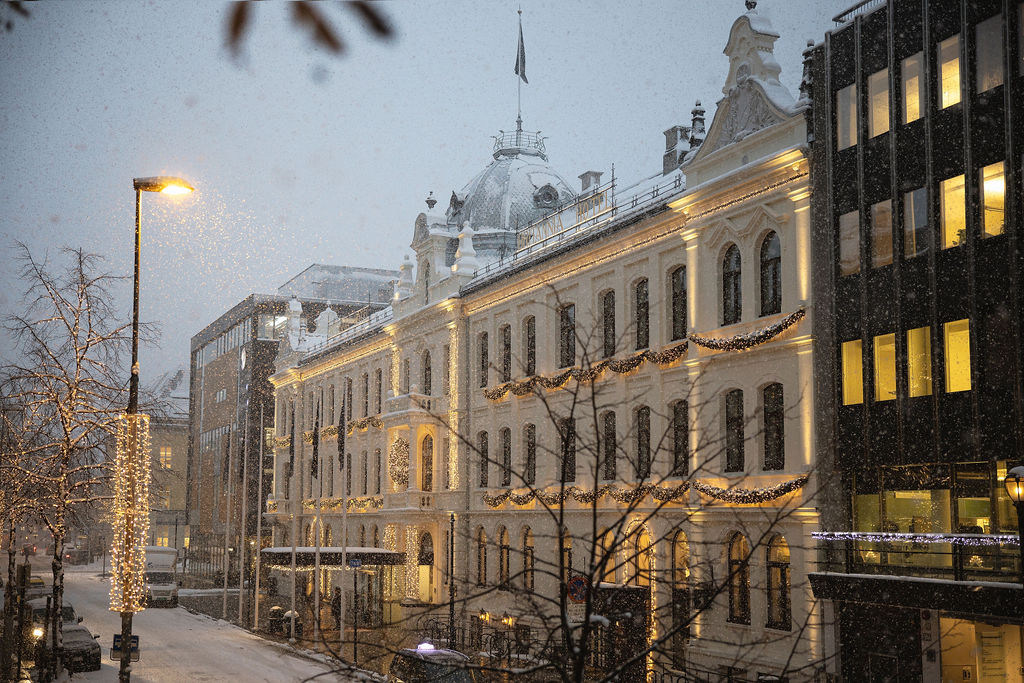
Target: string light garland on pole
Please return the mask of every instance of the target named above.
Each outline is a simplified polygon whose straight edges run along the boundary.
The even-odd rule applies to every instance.
[[[113,543],[111,549],[111,581],[109,610],[117,612],[141,612],[144,608],[145,586],[145,556],[143,550],[148,535],[149,525],[150,437],[148,415],[139,413],[120,414],[117,426],[113,513]]]

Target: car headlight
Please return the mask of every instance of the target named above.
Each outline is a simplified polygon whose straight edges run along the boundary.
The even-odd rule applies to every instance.
[[[41,627],[36,627],[32,629],[32,634],[35,639],[39,639],[43,637],[44,632]]]

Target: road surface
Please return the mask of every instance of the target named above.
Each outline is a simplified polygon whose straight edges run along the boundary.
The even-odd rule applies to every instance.
[[[255,682],[302,681],[318,675],[316,681],[339,681],[351,679],[333,674],[322,675],[330,670],[326,664],[295,654],[287,646],[260,638],[229,623],[190,613],[180,608],[147,609],[133,618],[133,633],[140,637],[141,659],[132,663],[132,681],[139,683],[178,683],[182,681],[238,681]],[[75,675],[74,680],[116,682],[118,663],[108,657],[113,633],[120,633],[120,615],[108,610],[109,581],[99,577],[99,568],[95,565],[87,567],[65,566],[65,597],[84,618],[83,624],[94,634],[100,634],[103,662],[101,670]]]

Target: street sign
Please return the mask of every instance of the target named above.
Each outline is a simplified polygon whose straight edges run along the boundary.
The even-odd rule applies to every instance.
[[[120,661],[122,657],[122,653],[121,648],[122,638],[121,634],[114,634],[113,639],[113,643],[110,652],[110,659],[116,661]],[[131,661],[138,661],[140,657],[139,640],[139,635],[131,635],[130,658]]]
[[[567,595],[572,602],[577,604],[585,602],[589,593],[590,585],[589,578],[583,575],[575,575],[569,579],[567,586]]]
[[[361,559],[355,558],[351,558],[349,561],[349,568],[358,568],[362,566],[362,562]]]

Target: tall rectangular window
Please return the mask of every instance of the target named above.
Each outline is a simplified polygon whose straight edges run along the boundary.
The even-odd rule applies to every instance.
[[[170,469],[172,466],[172,447],[168,446],[159,446],[159,465],[161,469]]]
[[[525,364],[525,373],[528,377],[536,374],[536,322],[534,316],[529,316],[524,320],[523,327],[524,350]]]
[[[836,91],[836,142],[838,151],[857,144],[856,83]]]
[[[488,435],[485,431],[479,433],[478,438],[479,464],[479,484],[480,488],[487,488],[489,483],[489,457],[488,453],[489,447]]]
[[[857,273],[860,269],[859,246],[859,211],[853,211],[840,215],[839,220],[839,261],[840,275],[844,276]]]
[[[969,320],[964,319],[955,321],[944,323],[945,379],[945,385],[947,393],[971,390],[971,372]]]
[[[782,383],[773,383],[765,387],[762,394],[763,406],[764,460],[763,469],[767,471],[784,469],[785,464],[784,439],[784,397]]]
[[[932,394],[930,331],[929,327],[914,328],[907,331],[907,368],[908,392],[910,397],[926,396]]]
[[[1001,85],[1004,81],[1003,66],[1003,57],[1002,14],[998,14],[976,25],[976,62],[977,92],[981,93]]]
[[[892,263],[893,251],[891,199],[871,205],[871,235],[872,267],[879,267]]]
[[[672,432],[673,454],[673,467],[672,474],[678,476],[686,475],[688,471],[689,450],[688,433],[688,402],[683,399],[672,404]]]
[[[616,343],[615,304],[615,294],[613,289],[604,293],[601,298],[603,343],[603,357],[607,358],[615,355]]]
[[[875,390],[874,395],[875,402],[896,399],[896,369],[895,346],[895,334],[876,335],[873,341]]]
[[[573,304],[569,304],[562,307],[559,312],[560,316],[559,329],[559,345],[560,351],[559,356],[561,368],[569,367],[575,364],[575,347],[576,343],[575,334],[575,308]]]
[[[905,124],[921,119],[924,100],[923,52],[919,52],[904,59],[901,67],[903,96],[902,103],[902,117]]]
[[[940,108],[945,108],[961,102],[960,49],[959,33],[938,44],[937,49],[937,57],[939,78]]]
[[[446,396],[450,395],[451,381],[451,363],[452,357],[450,344],[445,344],[443,351],[443,373],[442,382],[443,394]]]
[[[887,68],[872,74],[868,78],[868,125],[869,137],[874,137],[889,131],[889,73]]]
[[[644,480],[650,476],[651,453],[650,408],[642,405],[636,412],[637,427],[636,436],[636,464],[635,473],[638,481]]]
[[[687,329],[686,272],[685,266],[681,266],[672,271],[671,278],[671,284],[672,290],[671,294],[672,336],[673,341],[685,338]]]
[[[575,419],[567,418],[562,421],[561,448],[561,477],[562,482],[575,482],[576,478],[576,430]]]
[[[602,475],[605,480],[614,480],[616,477],[617,463],[617,449],[618,445],[617,440],[616,413],[609,411],[603,415],[603,425],[601,449],[602,469]]]
[[[383,377],[382,369],[378,367],[375,371],[375,407],[376,411],[375,414],[380,414],[382,411]]]
[[[648,282],[645,278],[636,284],[634,290],[636,345],[637,350],[648,348],[649,344],[649,299]]]
[[[488,385],[489,377],[488,336],[488,332],[482,332],[478,339],[479,381],[479,387],[485,387]]]
[[[508,325],[500,327],[499,334],[501,349],[501,382],[509,382],[512,378],[512,363],[511,348],[512,344],[511,337],[511,327]]]
[[[923,254],[927,252],[930,239],[928,233],[928,216],[927,193],[924,187],[904,193],[904,257],[909,258]]]
[[[965,178],[963,174],[941,181],[940,186],[940,213],[942,248],[946,249],[960,245],[964,241],[966,234]]]
[[[526,485],[534,485],[536,476],[536,453],[537,449],[536,432],[536,427],[532,424],[526,425],[524,438],[525,442],[525,464],[523,478]]]
[[[849,341],[843,343],[841,349],[842,379],[842,395],[843,405],[863,404],[863,366],[862,341],[858,339]]]
[[[981,211],[981,234],[983,238],[991,237],[1003,234],[1004,230],[1005,179],[1004,162],[1000,161],[982,168],[979,172],[982,204]]]
[[[727,392],[725,399],[726,472],[738,472],[744,470],[744,427],[743,394],[742,390],[737,389]]]

